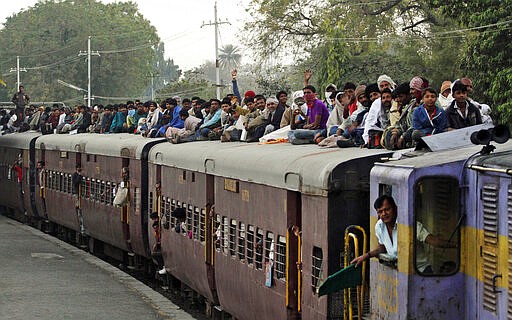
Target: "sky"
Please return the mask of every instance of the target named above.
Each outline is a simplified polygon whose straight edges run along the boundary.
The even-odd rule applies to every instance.
[[[139,10],[156,28],[160,38],[165,44],[166,57],[172,59],[183,70],[188,70],[200,65],[206,61],[215,59],[214,42],[214,26],[206,26],[201,28],[202,23],[214,22],[214,0],[131,0],[138,4]],[[244,22],[250,18],[245,9],[250,0],[217,0],[218,14],[219,20],[224,21],[228,20],[232,25],[219,25],[219,47],[228,44],[241,46],[240,35]],[[6,18],[16,13],[32,6],[38,2],[37,0],[0,0],[0,24],[5,23]],[[100,0],[105,3],[120,2],[115,0]],[[197,50],[198,42],[203,50]]]

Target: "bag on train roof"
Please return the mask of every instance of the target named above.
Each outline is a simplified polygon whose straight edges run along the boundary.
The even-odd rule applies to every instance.
[[[116,207],[122,207],[128,203],[128,188],[124,187],[119,187],[113,201],[113,205]]]

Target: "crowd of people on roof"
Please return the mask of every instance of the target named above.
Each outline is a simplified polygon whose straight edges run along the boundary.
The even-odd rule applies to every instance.
[[[380,75],[375,83],[357,85],[349,81],[339,90],[335,84],[329,84],[321,94],[310,84],[311,72],[304,72],[304,89],[293,92],[289,101],[288,92],[280,91],[274,96],[266,97],[248,89],[242,97],[238,88],[237,71],[231,71],[233,92],[222,99],[204,100],[197,96],[183,99],[177,96],[163,100],[160,104],[154,101],[132,101],[116,105],[95,105],[90,111],[84,104],[72,108],[57,105],[36,107],[29,104],[29,98],[22,85],[12,100],[16,107],[13,111],[0,110],[0,126],[2,134],[32,130],[40,130],[43,134],[106,133],[124,133],[139,134],[147,138],[166,137],[171,144],[205,140],[236,141],[269,143],[316,144],[326,147],[353,147],[386,148],[392,150],[413,147],[422,137],[484,123],[492,123],[490,106],[473,101],[473,85],[471,79],[465,78],[443,82],[439,92],[429,85],[428,79],[417,75],[409,81],[398,85],[387,75]]]

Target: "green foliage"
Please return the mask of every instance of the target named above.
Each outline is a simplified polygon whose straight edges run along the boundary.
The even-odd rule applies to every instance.
[[[459,0],[454,0],[440,5],[444,14],[469,30],[465,31],[466,36],[463,50],[459,62],[462,73],[473,79],[477,100],[491,102],[496,112],[496,117],[500,121],[512,126],[512,105],[510,101],[512,80],[512,57],[510,53],[512,49],[512,35],[510,19],[512,15],[512,0],[477,0],[468,2]]]
[[[179,75],[179,70],[172,62],[163,60],[163,46],[158,46],[159,40],[155,28],[139,12],[136,4],[132,2],[120,2],[104,4],[96,0],[48,0],[39,2],[33,7],[9,17],[0,33],[0,69],[5,70],[15,66],[15,55],[21,56],[21,66],[28,69],[28,73],[22,73],[22,81],[33,100],[52,101],[66,100],[73,97],[81,100],[83,94],[58,84],[57,78],[83,88],[87,88],[87,63],[84,56],[78,57],[78,51],[87,51],[87,36],[92,36],[92,51],[100,51],[100,57],[92,56],[92,95],[131,97],[141,95],[149,84],[151,74],[159,73],[171,80],[176,79]],[[16,91],[15,84],[15,73],[6,78],[10,94]],[[124,50],[136,47],[138,50]]]

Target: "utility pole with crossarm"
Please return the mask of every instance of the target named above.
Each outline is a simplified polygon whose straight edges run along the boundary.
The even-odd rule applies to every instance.
[[[217,2],[215,2],[214,9],[214,22],[204,23],[204,21],[201,27],[201,28],[205,26],[210,26],[214,25],[215,27],[215,53],[216,75],[216,95],[217,99],[220,99],[220,87],[222,86],[220,83],[220,67],[218,55],[218,26],[222,24],[230,24],[227,20],[225,21],[218,21],[217,16]]]
[[[78,55],[79,56],[87,55],[88,65],[88,79],[87,98],[87,105],[90,110],[91,106],[91,55],[100,56],[99,52],[97,51],[92,52],[91,49],[91,36],[89,36],[88,39],[88,48],[87,52],[80,51]]]

